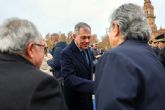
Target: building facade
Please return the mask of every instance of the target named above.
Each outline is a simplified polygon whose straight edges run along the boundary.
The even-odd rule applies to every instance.
[[[152,33],[152,38],[154,38],[158,35],[163,34],[161,33],[165,33],[165,28],[162,28],[158,29],[155,23],[156,16],[154,14],[154,7],[151,2],[150,0],[144,0],[144,6],[143,6],[145,14],[146,14],[148,25],[150,26]]]

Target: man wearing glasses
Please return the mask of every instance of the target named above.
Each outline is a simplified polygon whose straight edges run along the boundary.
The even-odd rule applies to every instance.
[[[44,43],[40,34],[34,24],[27,20],[16,18],[12,18],[7,20],[1,25],[0,30],[0,92],[0,110],[66,110],[66,108],[60,87],[58,84],[57,80],[43,72],[39,70],[44,56]]]
[[[149,48],[148,42],[150,38],[151,34],[150,33],[150,29],[147,24],[147,20],[142,7],[135,4],[130,3],[126,3],[121,5],[113,11],[110,16],[109,31],[109,39],[110,45],[112,49],[106,52],[99,60],[96,67],[95,78],[95,84],[96,106],[96,110],[165,110],[165,70],[160,63],[158,58],[150,46]]]
[[[64,78],[64,87],[65,99],[69,110],[93,110],[92,101],[92,95],[94,92],[94,82],[92,81],[93,65],[93,58],[91,50],[89,47],[91,34],[91,28],[88,24],[81,22],[77,24],[76,23],[74,31],[73,40],[70,45],[69,45],[65,48],[64,49],[61,54],[61,73]]]

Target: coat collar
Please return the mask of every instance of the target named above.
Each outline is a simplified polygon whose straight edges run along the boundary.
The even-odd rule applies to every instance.
[[[0,59],[5,61],[9,61],[20,62],[25,63],[29,65],[34,66],[32,63],[20,55],[13,54],[5,53],[0,53]]]
[[[82,63],[83,63],[84,66],[89,69],[91,68],[91,64],[92,60],[91,62],[90,52],[89,47],[86,51],[88,55],[89,63],[89,65],[87,64],[83,58],[82,54],[80,50],[75,43],[74,40],[73,40],[70,45],[71,48],[74,56],[76,58]]]

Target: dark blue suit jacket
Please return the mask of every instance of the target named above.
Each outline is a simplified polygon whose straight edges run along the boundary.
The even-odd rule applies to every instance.
[[[165,110],[165,71],[158,58],[151,48],[145,42],[141,42],[136,40],[126,40],[124,43],[117,47],[109,51],[103,55],[98,64],[96,67],[96,104],[97,110]]]
[[[58,43],[54,46],[56,47],[53,47],[52,52],[53,59],[47,61],[48,65],[53,69],[53,76],[57,77],[55,78],[60,78],[61,67],[60,58],[61,60],[60,54],[63,49],[67,46],[67,43],[64,41],[61,41],[57,42]]]
[[[64,89],[66,102],[68,106],[69,110],[91,110],[93,109],[92,104],[92,93],[94,93],[94,82],[92,81],[93,65],[93,58],[92,53],[90,49],[87,49],[88,58],[90,62],[89,65],[87,64],[83,58],[82,54],[79,49],[76,45],[74,41],[72,41],[70,45],[69,45],[62,51],[61,56],[61,73],[64,78],[64,85],[65,85]]]

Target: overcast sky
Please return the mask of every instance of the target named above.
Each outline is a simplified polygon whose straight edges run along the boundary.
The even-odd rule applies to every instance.
[[[0,13],[1,13],[0,22],[1,23],[7,18],[13,17],[17,17],[30,20],[31,21],[35,24],[43,36],[44,36],[48,33],[59,32],[66,33],[66,35],[69,31],[73,31],[74,27],[75,24],[81,21],[88,23],[92,28],[92,33],[97,35],[100,36],[104,35],[109,24],[109,17],[113,10],[123,3],[135,3],[141,6],[145,5],[144,4],[144,0],[0,0],[0,8],[1,6]],[[157,27],[161,26],[165,28],[165,15],[163,11],[165,10],[164,6],[165,4],[165,0],[151,0],[152,4],[154,7],[156,17],[156,21]]]

